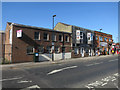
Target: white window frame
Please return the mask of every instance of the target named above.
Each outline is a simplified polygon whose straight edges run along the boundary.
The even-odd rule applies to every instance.
[[[59,40],[61,42],[63,42],[63,35],[60,34],[59,36],[61,35],[61,41]],[[60,38],[60,37],[59,37]]]
[[[41,40],[40,39],[40,32],[34,32],[34,40]],[[38,39],[35,38],[35,33],[39,33],[38,38]]]

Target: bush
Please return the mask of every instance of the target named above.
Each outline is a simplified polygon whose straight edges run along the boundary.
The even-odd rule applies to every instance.
[[[9,60],[5,58],[6,59],[2,59],[2,64],[10,64],[10,61]]]

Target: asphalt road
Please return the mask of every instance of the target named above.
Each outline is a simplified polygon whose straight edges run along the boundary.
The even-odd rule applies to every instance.
[[[23,67],[15,68],[15,67],[8,69],[3,69],[2,72],[2,87],[5,88],[18,88],[24,90],[27,88],[89,88],[87,89],[94,88],[118,88],[118,56],[113,56],[97,57],[93,59],[92,57],[87,60],[86,61],[84,57],[82,60],[76,59],[72,59],[72,61],[63,62],[46,65],[42,66],[44,65],[35,64],[37,65],[34,67]]]

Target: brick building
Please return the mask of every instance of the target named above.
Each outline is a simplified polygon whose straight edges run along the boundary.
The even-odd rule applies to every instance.
[[[113,42],[112,37],[112,35],[101,32],[97,31],[94,31],[95,37],[95,43],[94,41],[95,45],[95,51],[97,55],[100,54],[111,54],[111,46]]]
[[[5,37],[5,32],[4,31],[0,31],[0,59],[1,63],[4,57],[4,49]]]
[[[54,55],[54,60],[63,59],[71,58],[71,33],[65,32],[63,32],[55,30],[44,28],[37,27],[25,25],[19,24],[8,22],[7,24],[5,34],[6,32],[5,43],[5,59],[9,60],[11,62],[9,63],[21,62],[25,62],[34,61],[34,53],[37,52],[39,53],[39,61],[51,60],[52,56],[52,50]],[[53,45],[55,46],[52,46]]]
[[[93,42],[95,41],[93,39],[94,35],[94,31],[93,31],[89,29],[84,28],[76,26],[63,23],[60,22],[56,24],[55,29],[55,30],[59,30],[64,32],[68,32],[72,33],[72,57],[80,57],[93,56],[94,54],[94,47],[95,47]]]

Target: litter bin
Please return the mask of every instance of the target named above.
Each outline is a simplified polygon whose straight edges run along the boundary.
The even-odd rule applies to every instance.
[[[39,61],[39,53],[35,53],[34,56],[34,61],[37,62]]]

